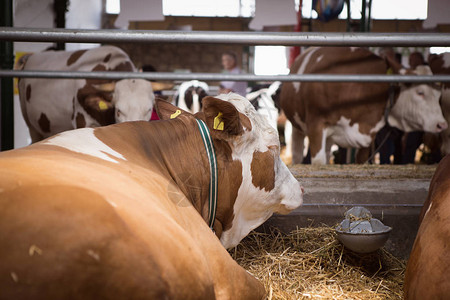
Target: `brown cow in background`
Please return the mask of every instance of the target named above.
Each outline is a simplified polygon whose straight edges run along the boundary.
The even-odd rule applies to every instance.
[[[310,142],[311,160],[313,164],[326,164],[329,158],[331,145],[336,144],[345,148],[358,148],[357,162],[364,162],[368,159],[369,148],[376,134],[385,124],[385,111],[389,101],[389,97],[393,97],[393,105],[389,110],[386,121],[392,126],[406,132],[420,130],[438,133],[447,128],[447,123],[444,118],[439,103],[440,91],[428,84],[402,84],[399,90],[395,95],[389,93],[389,83],[329,82],[288,82],[283,85],[281,93],[281,106],[293,127],[292,147],[293,163],[301,163],[303,159],[303,143],[306,135]],[[420,66],[413,70],[406,70],[389,59],[386,61],[365,48],[349,47],[311,47],[297,58],[291,68],[290,74],[386,74],[390,67],[398,74],[419,75],[427,75],[432,74],[430,68],[426,66]]]

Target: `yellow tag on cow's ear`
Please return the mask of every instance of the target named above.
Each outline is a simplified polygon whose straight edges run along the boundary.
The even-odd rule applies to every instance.
[[[106,102],[102,100],[98,102],[99,109],[102,110],[107,110],[108,108],[108,106]]]
[[[222,114],[220,111],[217,116],[214,119],[214,121],[213,128],[217,130],[224,130],[224,123],[222,119]]]
[[[179,115],[181,114],[181,110],[176,110],[175,113],[171,114],[170,119],[174,119],[175,118]]]

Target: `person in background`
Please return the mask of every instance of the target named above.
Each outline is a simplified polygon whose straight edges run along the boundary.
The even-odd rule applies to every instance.
[[[247,89],[248,85],[246,81],[221,81],[220,86],[219,93],[226,93],[233,92],[241,95],[245,97],[247,93]],[[241,74],[242,72],[240,68],[237,63],[237,57],[235,53],[231,52],[224,52],[222,55],[222,64],[225,73],[232,74]]]
[[[409,65],[411,69],[415,69],[417,66],[422,65],[426,65],[426,63],[422,53],[418,52],[412,52],[409,57],[408,59],[409,61]]]

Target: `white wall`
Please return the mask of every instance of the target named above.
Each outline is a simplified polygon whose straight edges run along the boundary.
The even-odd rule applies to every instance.
[[[53,12],[53,0],[42,0],[38,1],[34,0],[15,0],[14,3],[13,27],[36,28],[52,28],[54,19]],[[27,145],[31,143],[31,139],[29,135],[28,129],[22,116],[18,94],[15,88],[14,101],[14,147],[19,148]],[[53,45],[52,43],[36,43],[14,42],[14,49],[16,58],[22,52],[40,52]],[[14,80],[15,84],[18,80]]]
[[[54,28],[53,0],[14,0],[13,4],[14,6],[13,26],[27,28]],[[101,29],[102,0],[71,0],[69,6],[69,11],[66,15],[66,28],[77,29]],[[14,147],[19,148],[28,145],[31,141],[28,130],[21,113],[20,104],[18,94],[14,94]],[[40,52],[53,45],[53,43],[36,43],[14,42],[14,51],[17,58],[23,52]],[[79,44],[69,43],[65,45],[67,50],[74,50],[98,46],[98,44]]]
[[[428,0],[428,16],[426,20],[424,21],[423,26],[425,28],[433,28],[437,26],[439,24],[449,24],[450,22],[448,15],[449,15],[450,1],[450,0]]]
[[[70,0],[69,10],[66,15],[66,28],[71,29],[100,29],[101,27],[102,4],[102,0]],[[99,44],[66,43],[66,50],[69,51],[90,48],[99,46]]]

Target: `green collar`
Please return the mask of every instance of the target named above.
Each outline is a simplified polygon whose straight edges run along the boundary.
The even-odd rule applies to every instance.
[[[202,138],[207,153],[210,166],[209,198],[209,227],[213,230],[214,223],[215,219],[217,204],[217,184],[218,186],[217,178],[218,176],[217,163],[214,146],[209,130],[204,121],[196,119]]]

